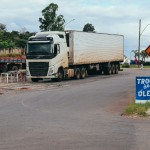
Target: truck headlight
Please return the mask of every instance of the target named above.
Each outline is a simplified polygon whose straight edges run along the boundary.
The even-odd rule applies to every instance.
[[[29,70],[27,66],[26,69],[26,76],[27,76],[31,75],[29,74]]]
[[[52,67],[49,67],[49,71],[48,75],[50,75],[54,74],[54,70],[55,72],[54,68],[55,70],[54,66],[50,66]]]

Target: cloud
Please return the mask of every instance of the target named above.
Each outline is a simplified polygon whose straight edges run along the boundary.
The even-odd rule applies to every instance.
[[[66,30],[70,29],[82,31],[85,24],[90,22],[94,26],[96,31],[102,33],[119,34],[124,35],[125,43],[125,50],[130,51],[138,48],[139,19],[143,20],[142,21],[141,31],[146,25],[150,23],[150,19],[147,14],[150,14],[150,11],[148,7],[150,3],[148,0],[140,1],[142,0],[82,0],[78,0],[74,1],[66,0],[57,0],[53,1],[49,0],[28,0],[24,1],[18,0],[7,0],[1,1],[0,10],[0,23],[6,24],[9,31],[15,30],[20,31],[21,28],[25,27],[28,31],[33,32],[39,32],[39,17],[43,17],[41,11],[52,2],[58,4],[59,8],[56,15],[63,15],[67,23],[73,19],[76,19],[65,26]],[[149,37],[145,36],[141,36],[141,48],[146,48],[149,44]],[[150,36],[150,27],[149,25],[143,33],[143,35],[147,35]]]
[[[9,32],[9,28],[12,28],[13,30],[17,30],[17,31],[21,28],[13,22],[11,22],[11,24],[10,22],[7,26]]]

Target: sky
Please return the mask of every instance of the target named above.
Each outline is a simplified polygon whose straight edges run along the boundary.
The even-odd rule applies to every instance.
[[[39,20],[40,17],[43,17],[41,11],[51,3],[57,4],[59,8],[58,7],[57,15],[63,15],[67,25],[65,27],[66,30],[75,30],[82,31],[85,24],[89,23],[93,25],[96,32],[100,33],[104,33],[124,35],[124,54],[129,57],[133,58],[134,54],[133,52],[131,53],[132,50],[137,50],[139,41],[139,21],[141,18],[141,32],[144,30],[143,34],[142,32],[140,43],[141,43],[140,49],[142,50],[147,48],[150,44],[150,24],[150,9],[149,10],[150,0],[71,0],[73,1],[67,0],[24,0],[26,1],[20,0],[0,0],[0,23],[5,24],[9,32],[14,31],[12,30],[19,31],[25,27],[27,31],[32,32],[40,32],[39,25],[40,25]],[[70,21],[74,19],[74,21]],[[145,26],[146,28],[144,31]]]

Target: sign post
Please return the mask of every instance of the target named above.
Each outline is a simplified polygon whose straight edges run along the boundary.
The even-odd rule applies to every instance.
[[[150,102],[150,76],[145,76],[141,77],[136,77],[136,99],[135,103],[138,104],[140,103],[143,104],[147,102]]]

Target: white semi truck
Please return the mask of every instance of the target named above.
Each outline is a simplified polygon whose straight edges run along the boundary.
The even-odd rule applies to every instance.
[[[100,74],[103,72],[108,75],[113,74],[117,74],[120,69],[120,62],[122,62],[124,58],[124,36],[120,35],[111,34],[95,33],[69,30],[67,31],[54,31],[37,33],[36,35],[29,38],[27,43],[26,64],[26,74],[27,78],[31,78],[32,82],[36,82],[45,78],[50,78],[57,81],[61,81],[67,77],[79,79],[84,79],[86,75],[86,70],[88,74],[91,74],[97,72]]]

